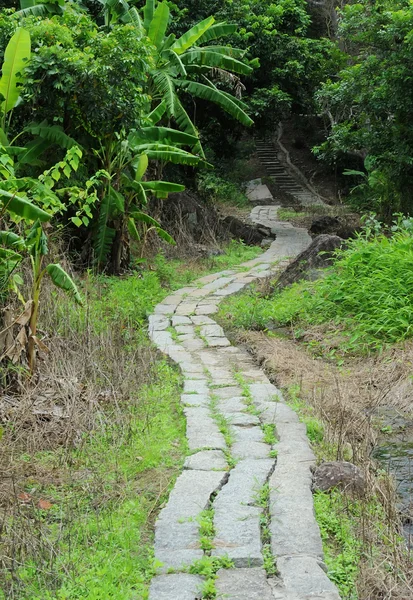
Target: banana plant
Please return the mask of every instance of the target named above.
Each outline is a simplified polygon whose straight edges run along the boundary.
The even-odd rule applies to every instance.
[[[185,150],[181,146],[193,146],[197,140],[194,136],[169,128],[151,126],[129,132],[128,137],[120,135],[113,142],[102,147],[100,153],[101,164],[106,165],[106,183],[101,192],[100,205],[94,236],[95,262],[102,267],[106,265],[109,254],[111,253],[112,271],[118,273],[122,266],[127,266],[129,262],[129,240],[143,241],[139,232],[140,224],[150,225],[151,229],[156,231],[160,237],[169,243],[173,243],[171,236],[154,220],[141,210],[147,205],[149,193],[160,199],[166,199],[169,193],[183,191],[184,185],[161,180],[147,181],[145,179],[150,160],[165,163],[170,162],[189,166],[208,165],[201,158]]]
[[[38,2],[35,0],[20,0],[20,10],[15,13],[17,15],[21,17],[34,16],[46,16],[56,14],[62,14],[65,0],[51,0],[48,2]]]
[[[7,115],[16,105],[19,99],[19,86],[23,81],[22,71],[30,59],[31,51],[31,46],[30,35],[28,31],[22,28],[18,28],[10,40],[5,50],[4,61],[2,67],[2,75],[0,81],[0,96],[2,100],[0,100],[0,122],[1,130],[0,135],[4,136],[6,129],[6,119]]]
[[[78,303],[82,303],[81,297],[75,283],[68,273],[57,263],[44,266],[44,260],[48,252],[48,239],[41,222],[38,218],[30,228],[26,236],[22,236],[9,231],[0,231],[0,258],[6,252],[8,264],[14,269],[25,257],[29,256],[32,269],[32,286],[30,298],[26,305],[27,313],[28,335],[19,335],[19,344],[22,345],[22,339],[26,344],[26,352],[29,369],[31,376],[35,372],[37,348],[46,349],[43,343],[37,336],[37,331],[42,281],[47,274],[53,283],[68,294]],[[14,348],[7,348],[4,356],[15,354]],[[40,216],[45,220],[44,214]],[[52,216],[47,214],[48,219]]]
[[[212,16],[195,25],[179,38],[167,32],[170,19],[170,11],[167,1],[146,0],[142,15],[125,0],[99,0],[104,7],[105,23],[109,25],[119,21],[131,23],[136,27],[138,35],[147,35],[155,48],[155,67],[150,71],[149,86],[149,94],[157,104],[151,116],[150,122],[156,125],[164,115],[174,120],[179,128],[197,138],[193,151],[199,155],[204,156],[197,129],[181,102],[180,96],[183,91],[192,96],[215,103],[232,116],[246,126],[250,126],[254,123],[247,113],[247,105],[238,97],[218,89],[207,75],[217,73],[232,81],[238,92],[241,88],[239,75],[250,75],[257,61],[245,62],[246,51],[222,45],[216,45],[216,41],[235,32],[238,26],[222,22],[216,23]],[[194,81],[193,77],[200,77],[201,81]]]

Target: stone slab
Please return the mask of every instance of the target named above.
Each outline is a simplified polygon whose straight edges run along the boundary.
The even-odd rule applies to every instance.
[[[236,412],[231,415],[229,420],[231,425],[239,427],[248,427],[253,426],[260,425],[260,422],[257,416],[254,415],[247,412]]]
[[[209,347],[221,347],[230,346],[231,344],[229,340],[225,337],[206,337],[206,341]]]
[[[202,578],[198,576],[182,573],[172,574],[162,575],[154,577],[151,583],[149,593],[149,600],[196,600],[200,597],[199,592],[202,586],[203,582]]]
[[[185,407],[184,411],[187,421],[187,432],[188,446],[190,450],[194,450],[202,448],[217,449],[226,449],[226,444],[223,436],[220,432],[217,425],[211,416],[207,408],[199,407]]]
[[[195,311],[197,307],[197,303],[181,303],[176,309],[175,313],[178,315],[183,316],[187,316],[192,315]]]
[[[182,316],[173,316],[172,319],[172,324],[174,327],[178,325],[191,325],[192,323],[191,319],[190,317]]]
[[[196,315],[191,317],[193,323],[198,326],[211,324],[215,324],[215,321],[214,321],[210,318],[206,316],[200,315]]]
[[[268,583],[264,569],[258,568],[238,568],[240,569],[219,570],[217,574],[218,578],[216,584],[218,594],[218,598],[225,598],[225,600],[274,600],[271,589]]]
[[[190,469],[206,471],[228,471],[228,464],[222,451],[218,450],[204,450],[196,453],[186,458],[184,466],[185,469]]]
[[[226,287],[222,289],[217,290],[214,294],[214,296],[226,296],[237,293],[237,292],[242,290],[245,286],[245,283],[235,282],[230,284]]]
[[[203,289],[208,291],[210,292],[215,291],[231,283],[233,279],[233,277],[227,277],[221,276],[215,280],[205,285]]]
[[[195,394],[181,394],[181,401],[184,405],[196,407],[208,407],[210,400],[210,396],[207,394],[199,394],[193,393]]]
[[[209,315],[218,312],[218,308],[216,304],[212,304],[198,305],[198,306],[195,310],[195,315],[199,316],[200,315]]]
[[[194,327],[191,323],[191,325],[179,325],[175,326],[175,329],[178,334],[187,334],[194,335],[195,331],[194,332]]]
[[[214,390],[214,395],[218,397],[218,398],[225,399],[235,397],[241,397],[242,395],[242,390],[240,387],[236,386],[226,386],[228,387],[219,388]]]
[[[273,468],[275,461],[270,459],[258,460],[249,459],[241,461],[231,470],[227,484],[219,491],[214,503],[215,514],[214,521],[216,534],[215,547],[212,551],[212,555],[223,556],[227,555],[233,560],[236,567],[248,567],[261,566],[263,562],[261,550],[260,519],[262,509],[255,506],[257,495],[267,479]]]
[[[208,394],[209,392],[207,381],[206,379],[203,381],[185,380],[184,383],[184,393],[189,393],[194,392],[198,394]]]
[[[251,203],[259,203],[261,204],[267,202],[270,204],[274,201],[274,199],[267,185],[263,184],[261,179],[255,179],[257,180],[252,180],[247,184],[246,193],[247,197]]]
[[[340,600],[336,586],[331,582],[317,560],[312,557],[303,556],[299,557],[282,557],[277,560],[277,568],[287,591],[301,597],[308,598],[313,597],[318,595],[329,594],[331,600]]]
[[[205,337],[224,337],[225,335],[223,330],[222,327],[217,324],[209,324],[201,326],[200,331],[201,335]]]

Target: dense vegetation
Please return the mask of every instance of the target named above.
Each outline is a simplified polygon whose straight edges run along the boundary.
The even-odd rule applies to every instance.
[[[0,556],[0,569],[6,582],[0,598],[38,599],[51,598],[145,598],[153,569],[151,547],[152,517],[165,498],[185,455],[184,419],[178,402],[180,377],[148,344],[145,318],[163,297],[202,273],[234,265],[260,252],[233,241],[220,256],[186,264],[165,258],[168,246],[176,243],[162,220],[162,207],[170,195],[190,187],[201,201],[230,198],[238,206],[246,200],[238,184],[248,178],[245,162],[255,146],[252,134],[275,134],[279,121],[297,116],[316,127],[323,140],[313,152],[337,173],[346,172],[351,201],[360,211],[373,211],[388,224],[399,214],[392,230],[368,230],[339,254],[333,268],[324,279],[263,298],[256,291],[227,302],[226,313],[237,326],[265,329],[287,326],[319,352],[332,356],[381,350],[387,345],[411,336],[413,319],[411,222],[406,216],[412,211],[413,175],[413,144],[411,88],[413,9],[409,0],[362,0],[341,3],[297,0],[129,0],[11,0],[0,5],[0,385],[7,398],[0,425],[0,471],[7,483],[0,490],[4,551]],[[131,513],[135,520],[134,534],[124,535]],[[46,412],[35,413],[37,400],[49,402]],[[235,155],[242,139],[243,155]]]

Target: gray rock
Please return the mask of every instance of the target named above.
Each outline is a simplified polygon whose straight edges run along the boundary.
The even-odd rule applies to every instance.
[[[186,458],[184,466],[185,469],[189,469],[207,471],[228,471],[228,464],[222,451],[218,450],[204,450],[196,453]]]
[[[199,315],[201,316],[193,316],[191,317],[192,321],[196,326],[206,325],[210,324],[213,325],[216,323],[212,319],[206,316],[205,316]]]
[[[225,335],[223,330],[222,327],[216,324],[207,324],[209,325],[205,325],[201,326],[200,332],[202,336],[207,337],[224,337]]]
[[[263,401],[274,401],[282,399],[281,392],[273,384],[269,383],[254,383],[249,385],[249,388],[254,401],[262,402]]]
[[[200,315],[207,315],[216,313],[218,310],[217,304],[213,303],[209,303],[211,304],[199,305],[195,310],[195,315],[199,316]]]
[[[216,291],[214,295],[219,297],[222,296],[227,296],[236,293],[241,290],[245,287],[245,283],[235,282],[222,289]]]
[[[187,316],[192,315],[195,311],[197,307],[197,303],[186,302],[182,302],[176,309],[176,315]]]
[[[218,578],[216,584],[218,594],[218,598],[224,598],[227,600],[274,600],[271,589],[268,583],[265,571],[260,568],[241,568],[237,569],[221,570],[217,573]]]
[[[215,291],[229,284],[233,279],[233,277],[223,277],[221,276],[215,280],[205,285],[204,288],[205,290],[209,290],[210,292]]]
[[[170,323],[170,319],[164,316],[164,315],[155,314],[150,316],[149,317],[148,322],[149,324],[148,329],[149,327],[149,332],[166,330],[169,327]]]
[[[211,416],[207,408],[199,407],[185,407],[184,411],[187,421],[187,430],[188,446],[190,450],[194,450],[202,448],[219,449],[227,449],[223,435],[220,433],[217,425]]]
[[[229,341],[226,337],[208,337],[207,336],[206,341],[209,347],[220,347],[229,346],[231,345]]]
[[[242,395],[242,390],[240,387],[236,386],[227,386],[229,387],[218,388],[213,391],[214,395],[218,397],[223,399],[235,397],[241,397]]]
[[[210,401],[210,398],[208,394],[199,394],[193,393],[195,394],[181,394],[181,402],[188,406],[198,407],[202,406],[203,407],[207,407]]]
[[[287,591],[301,597],[302,596],[311,598],[318,595],[329,594],[330,600],[341,600],[336,587],[328,578],[322,567],[320,565],[318,560],[312,557],[302,556],[294,556],[292,557],[282,557],[277,560],[277,568]]]
[[[181,316],[173,316],[172,319],[172,324],[174,327],[178,325],[191,325],[192,322],[190,318],[189,317]]]
[[[327,491],[337,487],[342,490],[357,495],[364,495],[367,483],[365,475],[362,470],[352,463],[344,461],[333,461],[323,463],[315,470],[313,486],[313,490]]]
[[[178,334],[187,334],[194,335],[194,327],[191,325],[179,325],[175,326],[175,329]]]
[[[234,443],[231,448],[231,453],[235,459],[246,459],[250,458],[259,459],[263,459],[268,458],[271,447],[266,444],[261,442],[251,441],[240,441]]]
[[[252,414],[243,412],[236,412],[231,415],[230,420],[231,425],[239,427],[249,427],[261,424],[258,417]]]
[[[208,394],[209,391],[206,378],[204,381],[199,381],[201,380],[196,381],[188,379],[184,381],[184,393],[188,393],[195,392],[198,394]]]
[[[151,583],[149,593],[149,600],[197,600],[201,598],[199,592],[203,583],[202,577],[188,574],[180,573],[176,574],[160,575],[155,577]]]
[[[219,399],[217,405],[218,403],[218,408],[220,413],[230,419],[232,418],[234,413],[240,413],[246,409],[245,399],[242,397],[232,397],[234,398],[223,399]]]
[[[219,492],[214,502],[215,513],[214,522],[216,534],[215,547],[211,554],[219,556],[228,555],[237,567],[246,567],[261,566],[263,562],[261,550],[260,519],[262,509],[255,506],[257,495],[268,477],[274,465],[274,460],[259,460],[247,459],[239,462],[231,471],[227,483]]]

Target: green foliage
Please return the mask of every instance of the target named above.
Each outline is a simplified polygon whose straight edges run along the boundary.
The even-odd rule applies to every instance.
[[[221,308],[221,314],[237,327],[264,329],[275,325],[290,326],[298,333],[309,326],[329,324],[336,330],[328,333],[329,338],[336,336],[339,350],[343,353],[366,353],[383,349],[386,344],[393,343],[409,338],[413,333],[413,305],[411,291],[413,284],[413,246],[411,233],[398,224],[398,230],[391,237],[381,234],[371,239],[364,236],[348,242],[348,249],[339,252],[333,269],[323,278],[315,282],[301,282],[269,297],[261,297],[253,289],[240,296],[229,299]]]
[[[369,209],[380,210],[382,216],[387,217],[389,212],[400,210],[407,212],[411,210],[412,181],[413,173],[411,160],[413,143],[412,112],[412,88],[407,84],[412,70],[412,47],[413,7],[402,0],[363,0],[343,6],[340,24],[340,40],[349,50],[349,62],[339,73],[337,78],[330,78],[318,94],[318,103],[332,124],[328,140],[317,149],[318,156],[333,162],[345,153],[352,157],[359,155],[360,165],[367,155],[368,161],[366,167],[368,175],[367,188],[364,203]]]
[[[220,176],[216,173],[204,172],[199,175],[198,180],[198,192],[208,199],[218,203],[226,203],[241,207],[245,207],[249,206],[249,202],[245,193],[241,190],[239,185]]]
[[[315,492],[314,497],[314,503],[317,521],[319,525],[322,538],[329,578],[336,584],[342,596],[349,600],[357,600],[358,596],[355,585],[362,553],[362,545],[354,533],[354,525],[361,516],[361,504],[356,501],[352,501],[347,498],[338,490],[334,490],[329,493]]]

